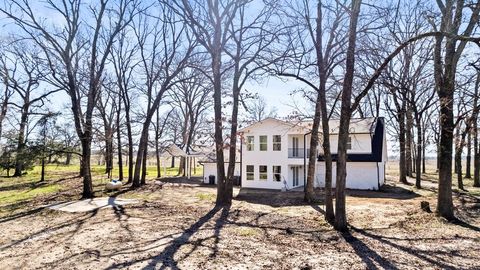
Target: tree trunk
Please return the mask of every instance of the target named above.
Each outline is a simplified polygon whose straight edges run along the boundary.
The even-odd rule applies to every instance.
[[[89,136],[84,136],[81,141],[82,147],[82,160],[81,167],[83,179],[83,188],[82,199],[93,198],[94,196],[90,167],[91,155],[91,137]]]
[[[330,138],[329,134],[330,130],[328,120],[329,122],[327,111],[325,87],[321,87],[319,95],[321,98],[320,103],[321,101],[322,132],[323,130],[323,143],[322,145],[324,154],[325,166],[325,218],[328,222],[333,223],[335,219],[335,216],[333,207],[332,184],[332,158],[330,146]]]
[[[216,206],[221,206],[231,204],[231,199],[225,191],[226,181],[225,172],[223,139],[222,108],[222,87],[221,66],[222,44],[221,39],[222,33],[221,29],[222,25],[217,23],[214,30],[212,60],[213,86],[214,92],[213,96],[214,102],[214,134],[217,171],[217,189]]]
[[[471,157],[472,145],[471,132],[469,131],[467,135],[467,148],[466,165],[466,173],[465,178],[469,179],[473,178],[471,176]]]
[[[19,126],[19,130],[17,142],[17,153],[16,158],[14,175],[12,176],[16,177],[21,176],[24,168],[25,148],[25,131],[28,119],[29,107],[25,105],[22,109],[21,117]],[[24,101],[27,102],[29,101]]]
[[[304,197],[304,200],[309,203],[313,203],[315,199],[314,186],[315,170],[317,159],[316,154],[316,150],[318,146],[319,142],[319,130],[321,109],[320,106],[320,96],[317,92],[317,99],[315,105],[315,110],[311,132],[310,141],[310,148],[308,154],[308,159],[307,178]]]
[[[119,117],[117,119],[117,141],[118,159],[119,176],[119,180],[122,181],[124,177],[123,174],[123,160],[122,145],[120,128]]]
[[[421,128],[425,131],[422,133],[422,166],[422,173],[425,174],[426,174],[426,141],[425,132],[426,127],[424,126]]]
[[[338,143],[337,176],[336,174],[336,209],[334,226],[337,231],[346,231],[347,229],[345,190],[346,176],[347,148],[346,146],[349,134],[349,126],[351,115],[351,108],[352,88],[355,65],[355,50],[356,44],[357,26],[361,3],[361,0],[354,0],[352,3],[352,9],[350,21],[348,41],[348,46],[346,56],[346,69],[342,91],[342,102],[339,128]]]
[[[41,162],[41,177],[40,182],[44,182],[45,180],[45,157],[42,157]]]
[[[412,163],[413,165],[412,156],[412,139],[413,121],[409,106],[410,105],[407,105],[406,118],[406,127],[405,131],[406,141],[406,170],[407,176],[412,177],[413,177],[412,170]]]
[[[106,172],[108,178],[111,178],[112,174],[113,164],[113,131],[110,127],[106,127],[105,130],[105,136],[106,134],[105,141],[105,167],[106,165],[105,174]]]
[[[423,142],[422,141],[423,137],[422,132],[421,122],[419,119],[417,122],[417,149],[416,151],[417,153],[415,161],[416,163],[416,171],[415,169],[416,175],[416,188],[420,189],[421,187],[421,176],[422,150],[422,146]]]
[[[180,157],[180,162],[177,174],[177,176],[183,175],[181,176],[185,177],[185,171],[186,163],[185,165],[186,160],[185,157]]]
[[[455,147],[457,147],[460,143],[460,126],[458,126],[455,130]],[[458,174],[458,170],[459,166],[458,161],[455,157],[454,162],[454,173],[457,174]]]
[[[474,167],[473,165],[474,177],[473,186],[476,187],[480,187],[480,158],[478,138],[478,113],[474,116],[473,123],[473,128],[472,132],[474,147],[473,145],[474,159]],[[474,93],[474,99],[473,106],[475,109],[478,105],[479,92],[478,94],[480,83],[480,70],[477,70],[477,75]]]
[[[146,183],[147,168],[148,162],[148,137],[147,135],[147,140],[143,154],[143,159],[141,175],[141,185],[145,185]]]
[[[70,165],[71,163],[72,154],[70,153],[66,153],[66,159],[64,164],[66,165]]]
[[[406,184],[407,182],[406,176],[407,176],[406,155],[406,145],[405,134],[406,136],[405,129],[405,113],[401,110],[399,110],[397,114],[398,115],[399,127],[399,146],[400,150],[399,171],[399,182]]]

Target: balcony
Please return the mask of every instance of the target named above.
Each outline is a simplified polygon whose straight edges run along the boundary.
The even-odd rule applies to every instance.
[[[303,148],[289,148],[288,151],[288,158],[299,158],[303,159],[305,157],[305,153],[307,156],[309,152],[309,149],[306,149],[306,152],[304,151],[305,149]]]

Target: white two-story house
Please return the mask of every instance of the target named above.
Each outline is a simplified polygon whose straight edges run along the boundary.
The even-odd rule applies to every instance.
[[[240,130],[242,137],[243,144],[241,148],[241,186],[250,188],[287,189],[304,186],[306,179],[306,166],[308,162],[308,155],[312,122],[305,122],[293,123],[272,118],[268,118],[262,121],[255,123]],[[387,159],[387,148],[384,122],[383,118],[365,118],[363,119],[352,119],[350,125],[350,134],[347,144],[348,152],[346,188],[363,189],[377,190],[382,186],[385,180],[385,163]],[[333,155],[333,185],[335,185],[336,169],[335,164],[338,140],[339,120],[331,120],[329,124],[330,130],[331,151]],[[321,187],[325,186],[325,164],[322,154],[321,142],[317,150],[317,162],[315,170],[315,187]]]
[[[268,118],[239,130],[241,141],[239,161],[241,186],[247,188],[283,189],[287,190],[305,185],[306,166],[308,161],[308,155],[312,122],[306,121],[294,123],[272,118]],[[384,122],[383,118],[366,118],[364,119],[352,119],[350,125],[349,139],[347,145],[347,173],[346,188],[357,189],[378,190],[383,184],[385,179],[385,165],[387,158],[386,140]],[[335,164],[338,139],[338,120],[331,120],[329,124],[330,128],[331,151],[333,155],[333,185],[335,185],[336,169]],[[325,183],[325,168],[322,153],[321,142],[317,150],[317,156],[314,186],[323,187]]]

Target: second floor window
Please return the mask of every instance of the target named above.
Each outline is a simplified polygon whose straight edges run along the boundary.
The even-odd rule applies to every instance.
[[[263,136],[259,136],[259,139],[260,151],[267,151],[267,136],[265,135],[261,135]]]
[[[254,151],[254,136],[247,136],[247,151]]]
[[[279,135],[273,135],[273,145],[272,147],[273,151],[281,151],[281,136]]]

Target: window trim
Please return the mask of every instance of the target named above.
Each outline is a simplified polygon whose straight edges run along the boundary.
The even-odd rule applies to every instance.
[[[250,151],[254,151],[255,147],[255,136],[246,136],[247,140],[246,138],[246,143],[247,149],[245,150]],[[251,138],[251,142],[249,141]]]
[[[281,151],[282,145],[281,147],[281,142],[282,140],[281,135],[273,135],[272,138],[272,151]],[[275,141],[275,138],[279,138],[279,141]],[[279,149],[276,149],[276,145],[277,147]]]
[[[246,180],[251,181],[253,181],[255,178],[255,166],[253,165],[246,165]],[[252,170],[251,172],[248,171],[249,167],[253,169]],[[251,179],[249,179],[249,176],[251,176]]]
[[[268,166],[266,165],[260,165],[258,166],[259,170],[259,180],[262,181],[267,181],[268,179]],[[265,172],[262,172],[261,169],[263,167],[265,168]],[[261,178],[264,177],[266,178]]]
[[[272,166],[273,180],[275,182],[281,182],[281,176],[282,166],[278,165],[274,165]],[[279,172],[275,172],[275,168],[278,168],[279,170]],[[279,176],[277,181],[276,175],[277,176],[278,175]]]
[[[264,151],[268,151],[268,136],[266,135],[259,135],[259,151],[265,152]],[[262,137],[266,138],[265,139],[265,141],[266,142],[262,143]],[[263,151],[262,149],[263,144],[265,146],[265,148]]]

